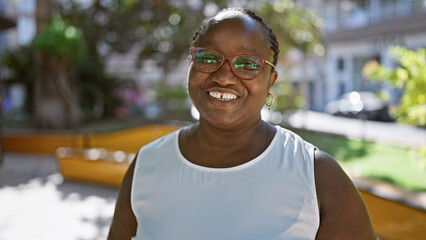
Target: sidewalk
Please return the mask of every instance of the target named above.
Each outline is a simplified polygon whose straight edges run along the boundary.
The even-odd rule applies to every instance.
[[[397,146],[419,148],[426,147],[426,129],[424,129],[408,125],[404,125],[393,122],[387,122],[365,121],[358,119],[353,119],[341,117],[335,117],[324,113],[309,111],[298,111],[289,117],[288,122],[291,127],[296,128],[340,135],[353,139],[363,139],[369,141],[375,141]]]
[[[64,181],[60,175],[57,160],[53,157],[16,154],[4,154],[3,165],[0,169],[0,240],[104,240],[107,236],[113,213],[118,189],[68,181]]]

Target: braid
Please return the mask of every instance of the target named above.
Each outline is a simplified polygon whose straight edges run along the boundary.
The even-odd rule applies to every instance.
[[[213,18],[211,17],[209,18],[207,18],[202,21],[201,25],[197,31],[192,38],[190,46],[192,47],[194,46],[196,41],[197,41],[199,36],[204,34],[207,28],[208,24],[208,22]]]
[[[270,47],[274,54],[273,57],[274,58],[273,63],[275,65],[277,64],[279,52],[279,44],[277,40],[276,34],[275,34],[270,26],[265,23],[262,17],[258,15],[254,12],[250,10],[242,8],[225,8],[216,14],[216,15],[222,12],[231,11],[236,11],[241,12],[245,14],[260,23],[265,29],[268,36]],[[194,46],[199,37],[204,34],[207,29],[209,21],[215,17],[216,16],[212,16],[214,17],[207,18],[203,20],[199,29],[198,30],[194,35],[191,41],[191,46]]]
[[[265,23],[262,17],[258,15],[254,12],[250,10],[241,8],[234,8],[236,9],[231,8],[230,10],[236,10],[245,13],[249,16],[257,21],[262,24],[262,25],[266,30],[268,35],[268,39],[270,44],[270,47],[274,53],[274,59],[273,63],[275,66],[278,60],[279,48],[279,44],[277,40],[276,34],[275,34],[270,26]]]

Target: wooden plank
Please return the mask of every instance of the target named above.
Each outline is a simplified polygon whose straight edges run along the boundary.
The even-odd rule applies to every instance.
[[[125,174],[129,165],[129,162],[115,162],[103,160],[89,160],[81,156],[75,156],[71,157],[66,157],[58,158],[61,174],[63,175],[64,179],[98,184],[115,187],[119,187]]]
[[[83,139],[82,135],[70,135],[37,134],[33,135],[21,135],[3,136],[3,152],[16,153],[33,154],[50,155],[54,155],[57,148],[61,147],[65,147],[78,149],[82,149],[83,145]]]
[[[177,130],[180,126],[170,125],[150,125],[148,126],[143,126],[110,133],[98,134],[62,134],[43,134],[13,135],[3,136],[3,151],[13,153],[37,154],[48,155],[54,155],[57,148],[61,147],[77,149],[98,148],[105,148],[109,150],[120,150],[126,152],[138,152],[140,147],[160,137]]]
[[[145,126],[137,127],[116,132],[101,134],[91,134],[88,136],[90,148],[105,148],[109,150],[120,150],[126,152],[130,152],[137,153],[141,147],[153,141],[178,129],[181,126],[165,125],[154,125],[152,126]]]

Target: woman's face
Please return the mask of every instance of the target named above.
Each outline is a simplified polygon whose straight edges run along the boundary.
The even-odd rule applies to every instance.
[[[192,62],[188,74],[188,91],[191,99],[194,105],[200,113],[200,122],[205,121],[214,126],[221,129],[228,129],[249,126],[260,120],[260,113],[270,88],[276,80],[277,74],[275,71],[271,71],[271,66],[265,63],[259,74],[254,79],[248,80],[241,79],[233,74],[229,62],[225,61],[218,71],[211,73],[203,73],[196,70]],[[220,15],[218,21],[210,25],[206,33],[198,39],[194,47],[200,47],[209,48],[221,53],[226,57],[241,54],[251,54],[267,60],[272,61],[273,57],[273,53],[265,37],[264,31],[262,27],[259,23],[247,16],[233,15],[229,18],[225,14]]]

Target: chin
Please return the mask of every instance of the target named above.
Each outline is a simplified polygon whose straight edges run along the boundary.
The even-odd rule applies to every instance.
[[[244,128],[244,126],[251,125],[248,123],[253,123],[255,120],[250,121],[248,118],[239,116],[238,117],[232,116],[225,116],[222,114],[218,115],[212,116],[205,116],[201,118],[200,119],[200,123],[204,122],[211,126],[212,126],[218,129],[227,130],[235,130],[239,128]]]

